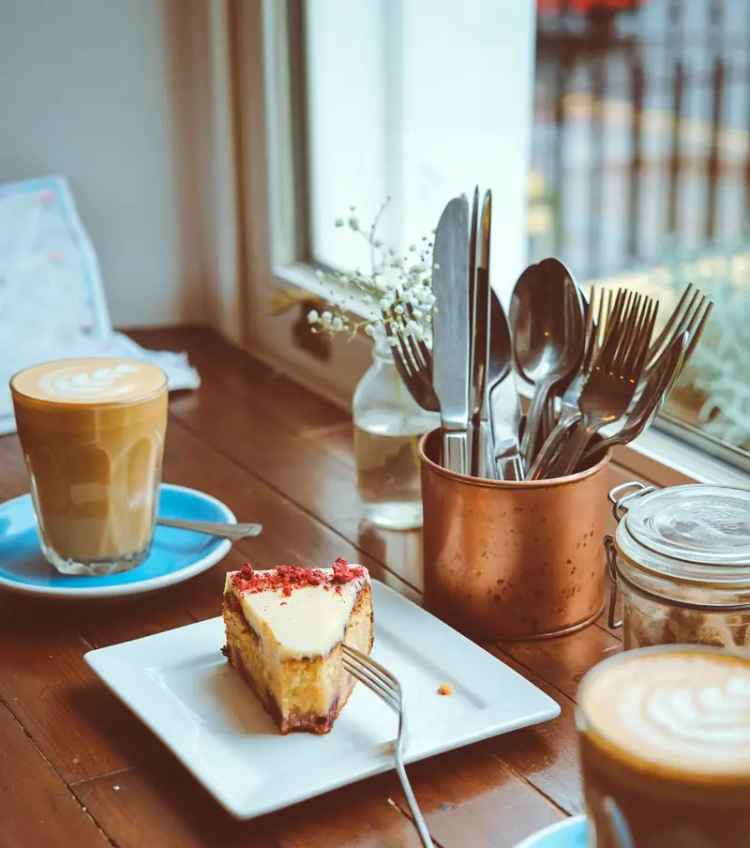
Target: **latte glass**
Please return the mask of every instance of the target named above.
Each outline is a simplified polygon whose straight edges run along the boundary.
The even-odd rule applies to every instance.
[[[584,677],[579,690],[577,720],[587,813],[590,826],[589,848],[734,848],[750,841],[750,658],[710,647],[694,645],[669,645],[624,652],[597,665]]]
[[[99,357],[48,362],[17,373],[10,384],[19,436],[31,482],[31,493],[38,521],[41,548],[48,561],[61,573],[84,575],[109,574],[134,568],[147,556],[152,542],[160,481],[167,416],[167,379],[162,369],[135,360]]]

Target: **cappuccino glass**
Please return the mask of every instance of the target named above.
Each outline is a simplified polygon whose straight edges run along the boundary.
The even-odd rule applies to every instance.
[[[667,645],[624,652],[597,665],[583,679],[578,695],[577,721],[591,848],[730,848],[750,844],[750,658],[701,645]]]
[[[109,574],[134,568],[148,555],[154,530],[167,417],[167,377],[160,368],[134,360],[96,357],[48,362],[16,373],[10,383],[18,432],[31,481],[31,493],[37,517],[41,548],[48,561],[61,573],[84,575]]]

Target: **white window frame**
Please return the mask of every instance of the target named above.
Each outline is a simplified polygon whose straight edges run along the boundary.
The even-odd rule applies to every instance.
[[[291,327],[300,314],[270,317],[271,298],[277,287],[297,288],[323,295],[314,267],[298,260],[298,220],[299,198],[295,197],[293,148],[291,126],[292,101],[290,94],[287,3],[282,0],[263,0],[257,3],[238,2],[233,8],[233,53],[237,100],[237,136],[241,159],[240,228],[242,232],[241,263],[244,281],[245,347],[265,362],[348,409],[355,384],[370,362],[370,343],[365,339],[333,340],[331,358],[322,364],[289,343]],[[750,474],[670,434],[653,427],[632,444],[614,449],[614,461],[637,476],[663,486],[689,482],[699,482],[750,487]]]
[[[298,260],[298,201],[292,176],[295,168],[291,129],[292,107],[289,72],[287,3],[280,0],[264,0],[250,3],[240,2],[235,5],[234,48],[239,147],[242,156],[241,195],[245,291],[245,346],[260,358],[342,406],[349,407],[353,388],[371,361],[371,344],[364,338],[332,340],[330,360],[319,362],[290,343],[292,325],[300,317],[297,309],[279,316],[270,316],[272,296],[279,288],[300,289],[322,295],[322,289],[312,266]]]

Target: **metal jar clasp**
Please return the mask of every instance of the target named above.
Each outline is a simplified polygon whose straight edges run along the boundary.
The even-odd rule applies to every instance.
[[[629,504],[633,499],[638,498],[657,490],[657,486],[647,485],[639,481],[628,481],[612,488],[608,494],[608,499],[612,505],[613,516],[618,523],[629,508]]]
[[[622,619],[616,619],[616,608],[618,591],[617,558],[615,542],[613,537],[609,534],[604,537],[604,545],[606,557],[607,567],[611,583],[611,587],[608,614],[608,626],[611,628],[618,628],[622,626]]]

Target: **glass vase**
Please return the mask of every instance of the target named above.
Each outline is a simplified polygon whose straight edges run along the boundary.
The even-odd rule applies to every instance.
[[[364,503],[367,519],[381,527],[400,530],[422,527],[422,511],[418,441],[422,434],[440,425],[439,414],[424,411],[412,398],[397,372],[387,338],[377,338],[373,346],[373,362],[358,384],[353,397],[354,437],[359,495]]]

